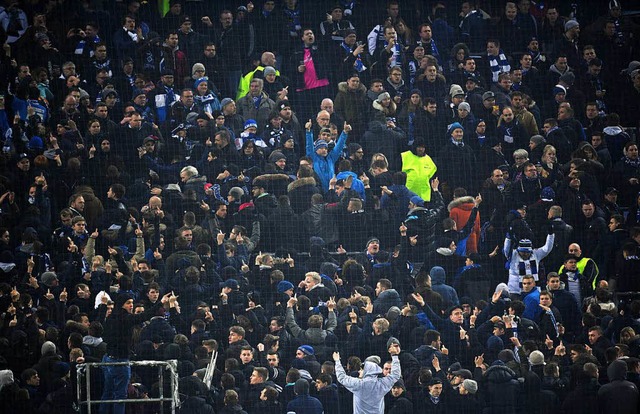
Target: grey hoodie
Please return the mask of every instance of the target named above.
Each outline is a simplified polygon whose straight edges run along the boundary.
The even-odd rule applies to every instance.
[[[378,377],[383,372],[379,365],[369,361],[365,362],[362,378],[354,378],[347,375],[339,360],[335,366],[337,379],[344,387],[354,394],[353,401],[353,414],[379,414],[384,412],[384,397],[401,377],[401,371],[400,362],[398,356],[392,356],[392,366],[390,374],[385,377]]]

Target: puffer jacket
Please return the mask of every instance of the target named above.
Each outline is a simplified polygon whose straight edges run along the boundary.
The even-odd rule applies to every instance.
[[[381,314],[386,314],[389,309],[394,306],[401,308],[402,306],[402,301],[398,293],[395,289],[388,289],[381,292],[378,297],[374,301],[374,312]]]
[[[520,384],[514,371],[502,364],[498,364],[490,366],[483,376],[484,380],[483,384],[485,388],[484,394],[486,399],[486,404],[492,414],[507,414],[519,412],[521,408],[521,402],[519,398],[521,391]]]
[[[435,241],[436,229],[437,225],[441,222],[443,215],[445,205],[441,193],[434,190],[431,194],[431,202],[425,204],[425,207],[417,207],[409,211],[404,221],[407,228],[407,237],[418,235],[418,239],[417,246],[425,247],[430,245]]]
[[[449,215],[456,223],[457,228],[460,229],[464,228],[471,214],[471,212],[475,205],[473,197],[469,196],[465,196],[452,200],[448,206]],[[480,238],[480,217],[476,216],[475,223],[469,236],[466,245],[466,254],[474,253],[478,253],[478,241]]]

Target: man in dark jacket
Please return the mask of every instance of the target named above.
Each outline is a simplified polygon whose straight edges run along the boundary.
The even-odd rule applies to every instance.
[[[300,378],[295,383],[294,390],[297,397],[288,403],[287,408],[287,412],[292,412],[310,414],[323,414],[324,411],[322,403],[316,398],[309,395],[309,382],[305,379]]]
[[[637,388],[632,382],[625,380],[627,369],[627,364],[622,360],[616,360],[611,363],[607,369],[607,375],[610,382],[602,386],[598,391],[598,400],[599,412],[603,414],[630,414],[638,412],[639,393]]]
[[[386,314],[389,309],[394,306],[399,308],[402,307],[402,301],[397,291],[393,289],[391,281],[387,279],[381,279],[377,282],[375,290],[377,297],[374,302],[374,312],[381,314]]]
[[[338,92],[334,101],[334,106],[335,112],[343,117],[346,122],[352,126],[353,130],[353,136],[357,139],[362,136],[366,127],[366,121],[367,113],[370,104],[366,96],[366,88],[357,74],[353,74],[344,82],[338,83]]]
[[[435,229],[443,217],[445,206],[441,193],[437,189],[437,182],[432,192],[432,200],[427,204],[418,196],[411,197],[409,204],[409,209],[403,225],[400,229],[402,236],[404,227],[406,235],[412,239],[416,238],[415,244],[411,241],[410,257],[419,262],[424,260],[424,255],[427,251],[426,247],[435,241]]]
[[[413,299],[425,313],[429,319],[442,335],[443,342],[450,351],[449,354],[452,361],[462,361],[463,364],[470,359],[469,353],[471,349],[470,337],[462,326],[464,318],[461,306],[453,306],[449,308],[446,317],[442,317],[436,314],[426,302],[418,292],[411,295]]]
[[[337,384],[333,383],[332,376],[322,372],[315,381],[315,385],[317,392],[315,396],[321,401],[325,413],[340,414],[340,402]]]
[[[361,142],[366,154],[382,153],[386,155],[389,163],[389,169],[393,171],[397,171],[402,169],[402,162],[400,154],[405,149],[406,143],[406,137],[404,132],[397,125],[394,119],[388,118],[385,124],[377,120],[372,120],[369,124],[369,128],[364,135]]]
[[[461,187],[468,189],[470,193],[474,193],[477,187],[476,176],[476,158],[472,148],[463,141],[464,129],[460,123],[454,122],[449,127],[447,133],[447,141],[439,151],[435,161],[438,166],[440,180],[446,187],[442,190],[448,195],[447,191],[452,192],[454,188]]]
[[[320,192],[313,176],[314,172],[310,166],[306,165],[301,165],[297,173],[297,180],[294,181],[288,184],[287,190],[291,205],[291,207],[295,213],[299,215],[303,213],[311,207],[311,197],[315,194],[319,194]]]
[[[486,395],[486,401],[491,413],[502,414],[517,412],[520,407],[519,400],[521,392],[521,387],[515,372],[505,365],[502,361],[498,360],[491,365],[483,375],[483,384]],[[476,363],[476,370],[478,369],[480,364]]]
[[[129,362],[130,341],[133,327],[149,319],[165,304],[170,305],[172,311],[176,313],[176,297],[169,293],[154,305],[140,314],[133,314],[133,296],[127,293],[121,293],[117,297],[113,312],[106,320],[104,337],[107,344],[107,352],[103,358],[103,362]],[[127,388],[131,375],[131,366],[106,366],[102,368],[104,375],[103,400],[122,399],[127,399]],[[113,405],[115,414],[125,414],[125,403],[117,403]]]

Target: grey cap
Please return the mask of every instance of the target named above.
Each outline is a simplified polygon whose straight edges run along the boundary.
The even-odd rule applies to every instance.
[[[52,286],[55,280],[58,280],[56,273],[52,272],[45,272],[41,275],[40,280],[42,284],[48,287]]]
[[[495,98],[495,94],[489,90],[482,95],[483,102],[484,101],[488,99]]]
[[[394,337],[390,337],[388,341],[387,342],[387,349],[392,345],[396,344],[399,345],[400,345],[400,341],[398,339]]]
[[[459,104],[458,107],[459,110],[466,110],[467,112],[471,112],[471,109],[469,103],[465,102],[463,102]]]
[[[465,390],[467,391],[471,394],[475,394],[478,390],[478,386],[476,381],[471,379],[465,379],[462,384]]]
[[[237,200],[239,200],[242,196],[244,193],[243,189],[239,187],[233,187],[229,190],[228,194],[232,196]]]

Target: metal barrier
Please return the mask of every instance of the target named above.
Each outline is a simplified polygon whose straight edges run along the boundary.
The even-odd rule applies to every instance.
[[[176,409],[180,404],[178,389],[178,381],[177,360],[170,360],[168,361],[141,361],[119,362],[106,362],[78,364],[76,372],[77,384],[77,403],[79,407],[86,406],[86,414],[91,414],[93,405],[103,404],[126,403],[160,403],[160,413],[164,413],[164,402],[171,402],[171,413],[174,414]],[[91,400],[91,368],[104,366],[158,366],[159,386],[159,398],[135,399],[105,400]],[[170,371],[170,376],[171,396],[164,397],[164,373],[166,370]],[[83,398],[82,390],[83,380],[86,387],[86,399]]]

